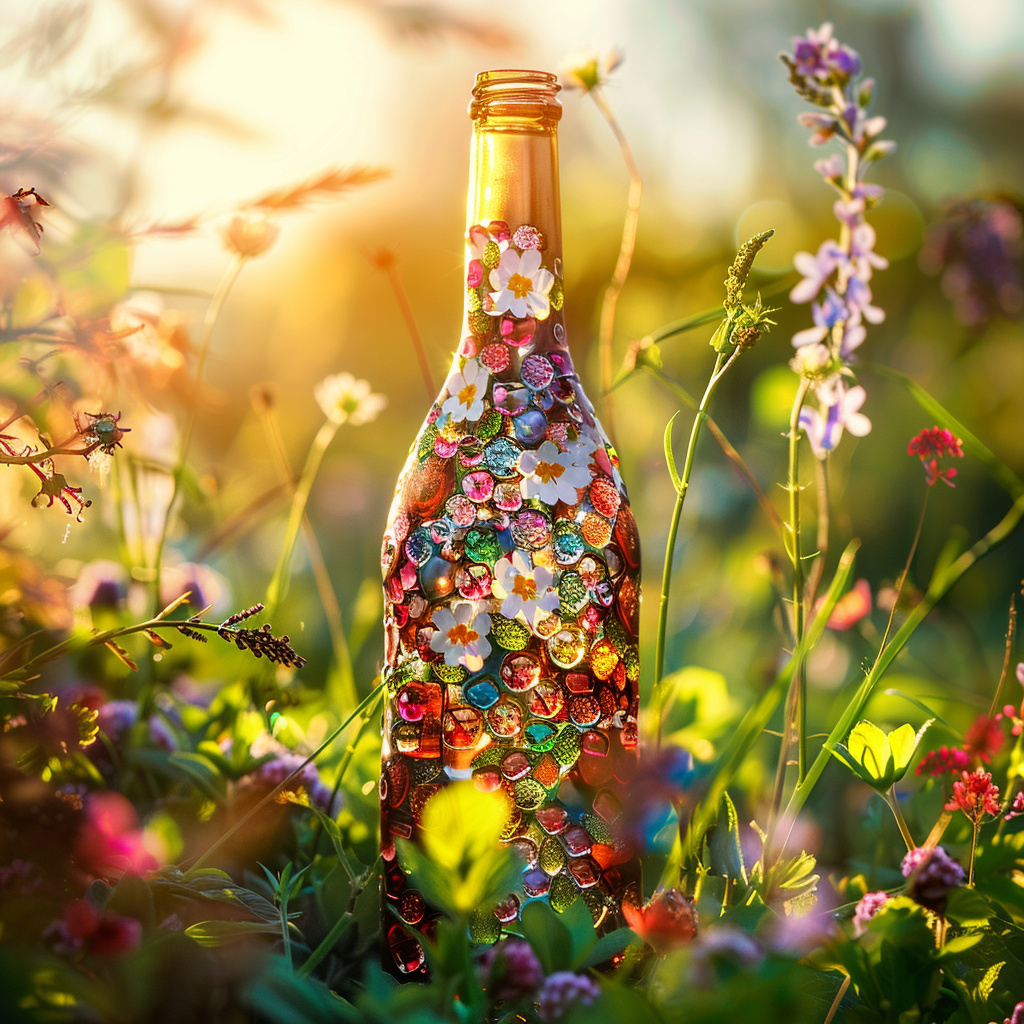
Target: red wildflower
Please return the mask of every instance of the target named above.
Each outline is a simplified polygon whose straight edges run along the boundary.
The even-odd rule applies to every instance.
[[[1009,821],[1024,814],[1024,790],[1017,793],[1009,808],[1008,812],[1005,816],[1005,820]]]
[[[979,767],[972,773],[962,771],[962,780],[954,783],[952,800],[944,806],[949,811],[962,810],[976,828],[985,815],[996,816],[1000,813],[999,790],[991,781],[992,775]]]
[[[696,936],[698,927],[697,913],[692,899],[676,888],[657,893],[643,907],[638,908],[627,902],[622,905],[623,914],[629,927],[659,953],[665,953],[688,942]]]
[[[829,628],[839,631],[846,631],[871,612],[872,606],[872,596],[869,582],[865,579],[859,579],[851,590],[842,596],[837,603],[827,622]]]
[[[86,808],[86,821],[80,830],[75,843],[75,859],[83,869],[95,876],[110,879],[120,878],[124,874],[142,874],[159,866],[157,859],[146,847],[144,832],[138,825],[135,809],[125,797],[117,793],[108,791],[89,795]]]
[[[1004,742],[1004,736],[1001,726],[1002,714],[991,718],[981,713],[976,719],[965,735],[965,741],[963,748],[970,758],[983,762],[989,762],[994,755],[998,754]]]
[[[59,953],[67,955],[83,948],[90,954],[100,956],[117,956],[131,951],[139,946],[142,936],[142,926],[138,920],[99,909],[85,900],[79,900],[67,905],[61,918],[46,929],[44,939]]]
[[[951,748],[944,745],[936,750],[929,751],[921,760],[916,767],[915,774],[936,776],[946,774],[954,774],[962,772],[969,766],[969,756],[963,748]]]
[[[962,441],[946,429],[936,426],[924,430],[910,441],[908,447],[908,455],[919,457],[924,468],[928,485],[932,486],[940,479],[950,487],[954,486],[952,479],[957,475],[957,471],[953,466],[940,470],[938,460],[944,457],[963,457]]]

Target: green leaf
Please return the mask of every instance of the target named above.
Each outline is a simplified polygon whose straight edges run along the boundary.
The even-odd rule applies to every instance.
[[[664,438],[664,449],[666,461],[673,485],[677,494],[681,492],[682,486],[682,482],[677,469],[673,451],[672,440],[672,431],[675,421],[679,414],[678,410],[670,419],[665,429]]]
[[[521,914],[521,924],[523,936],[527,940],[540,961],[546,974],[571,969],[573,960],[572,951],[572,937],[569,929],[551,907],[542,900],[528,901],[523,907]]]
[[[899,371],[877,364],[861,364],[861,369],[897,382],[907,390],[919,405],[933,417],[939,425],[953,432],[963,443],[964,450],[980,462],[997,482],[1015,499],[1024,495],[1024,481],[992,453],[978,438],[931,395],[911,378]]]
[[[643,941],[629,928],[621,927],[603,936],[597,940],[582,963],[573,963],[576,970],[598,966],[632,945],[639,947]]]
[[[280,935],[281,927],[279,923],[221,920],[210,920],[192,925],[185,929],[185,934],[204,947],[216,947],[251,935]]]
[[[903,699],[917,707],[928,715],[931,722],[938,722],[959,739],[962,739],[962,733],[952,727],[943,717],[939,715],[926,704],[922,701],[915,697],[895,688],[889,688],[882,692],[888,696],[897,696]]]
[[[560,914],[560,920],[569,930],[571,938],[571,956],[573,967],[578,967],[586,960],[589,953],[598,940],[591,913],[584,900],[576,899],[567,909]]]

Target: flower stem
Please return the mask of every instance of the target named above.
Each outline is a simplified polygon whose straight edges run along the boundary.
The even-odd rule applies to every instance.
[[[799,417],[809,386],[809,381],[802,377],[791,411],[789,437],[789,469],[787,490],[789,494],[789,529],[790,551],[793,568],[793,607],[792,616],[794,641],[798,646],[802,639],[804,628],[804,581],[800,535],[799,441],[800,433]],[[796,733],[798,753],[798,781],[802,782],[806,774],[806,678],[802,664],[794,675],[793,684],[795,695],[793,707],[795,722],[787,723],[787,734]],[[785,742],[781,756],[785,756]]]
[[[212,333],[228,295],[246,260],[244,256],[236,255],[224,272],[205,314],[199,341],[194,386],[191,396],[185,428],[182,434],[178,459],[173,472],[173,487],[171,497],[165,511],[155,552],[153,586],[154,615],[162,605],[160,591],[162,560],[168,527],[180,492],[191,441],[197,419],[200,396]]]
[[[603,416],[605,428],[614,442],[614,418],[610,393],[614,374],[612,346],[617,303],[628,275],[635,246],[643,183],[627,140],[600,88],[596,86],[589,90],[589,94],[608,124],[618,144],[630,178],[626,213],[619,253],[611,280],[605,291],[600,314],[598,344],[600,364],[600,383],[603,400]]]
[[[893,813],[903,839],[907,847],[908,851],[915,849],[916,845],[910,832],[899,805],[898,799],[893,786],[886,795],[885,798]]]
[[[277,566],[268,588],[265,601],[267,618],[272,616],[286,588],[292,553],[303,519],[310,491],[326,451],[340,426],[331,419],[327,419],[317,433],[310,448],[303,471],[293,496],[290,514]]]
[[[973,879],[976,849],[980,825],[980,821],[976,819],[973,823],[973,829],[969,868],[968,886],[973,887],[974,883]]]
[[[932,490],[930,486],[926,492],[915,534],[903,571],[898,579],[896,591],[886,629],[883,636],[878,655],[875,662],[876,666],[886,646],[888,638],[894,619],[899,600],[909,572],[920,538],[928,502]]]
[[[737,347],[727,358],[724,352],[718,354],[712,373],[693,422],[683,469],[673,511],[666,548],[659,607],[659,617],[656,643],[654,687],[659,685],[664,673],[664,664],[669,596],[670,592],[674,551],[680,518],[691,476],[697,442],[706,414],[707,407],[721,378],[732,364],[741,350]],[[660,742],[661,725],[659,721],[658,734]]]
[[[437,394],[430,368],[425,346],[405,290],[397,271],[395,261],[390,261],[383,268],[388,278],[411,339],[429,401],[433,402]]]

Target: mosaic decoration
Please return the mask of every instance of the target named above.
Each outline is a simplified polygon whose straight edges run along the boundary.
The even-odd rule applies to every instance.
[[[543,236],[536,227],[494,221],[469,228],[466,292],[468,326],[442,393],[428,415],[400,476],[381,551],[385,598],[385,680],[388,688],[380,785],[386,943],[397,972],[414,976],[425,971],[423,950],[413,933],[429,935],[436,915],[411,884],[397,857],[394,838],[415,838],[425,802],[449,780],[471,779],[482,791],[506,790],[511,809],[505,837],[524,862],[519,885],[480,925],[474,940],[493,943],[529,899],[545,899],[558,911],[583,898],[599,928],[616,927],[623,896],[639,900],[637,860],[616,832],[623,787],[636,767],[638,697],[639,542],[615,454],[573,369],[561,316],[563,291],[560,259],[545,265]]]

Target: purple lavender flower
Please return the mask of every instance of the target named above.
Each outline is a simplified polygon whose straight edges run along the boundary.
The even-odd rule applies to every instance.
[[[493,1001],[512,1001],[533,995],[545,981],[542,966],[528,943],[519,939],[504,939],[488,949],[482,958],[479,969],[481,983]]]
[[[306,759],[302,754],[288,750],[285,746],[271,736],[264,734],[256,739],[250,746],[250,754],[257,758],[272,755],[246,778],[247,783],[271,790],[279,785],[303,764]],[[304,789],[311,802],[329,814],[335,815],[340,809],[340,793],[332,803],[332,790],[323,781],[315,765],[311,763],[304,766],[288,788]]]
[[[598,984],[586,975],[580,975],[567,971],[554,972],[547,978],[537,997],[538,1014],[544,1022],[553,1022],[561,1019],[575,1002],[588,1007],[600,996],[601,990]]]
[[[871,429],[871,421],[859,411],[866,398],[865,388],[858,385],[848,389],[841,381],[832,385],[837,401],[822,407],[820,411],[806,406],[800,410],[800,424],[806,433],[816,458],[823,459],[838,445],[844,430],[857,437],[867,436]]]
[[[942,847],[937,846],[932,851],[919,847],[908,852],[902,863],[902,872],[908,880],[907,894],[920,905],[937,913],[943,914],[950,891],[964,883],[966,876],[963,868]]]
[[[821,244],[816,255],[805,252],[797,252],[794,257],[794,266],[805,278],[790,291],[790,300],[795,303],[802,303],[810,301],[818,295],[838,266],[845,255],[834,240],[827,240]]]
[[[999,315],[1017,319],[1024,310],[1024,225],[1020,208],[1008,198],[957,199],[946,207],[940,220],[929,229],[920,257],[921,268],[927,273],[940,274],[943,293],[953,302],[954,314],[960,322],[969,327],[979,326]]]
[[[889,895],[885,891],[868,892],[860,899],[856,907],[853,919],[854,936],[859,937],[865,933],[867,922],[874,918],[879,911],[889,902]]]

